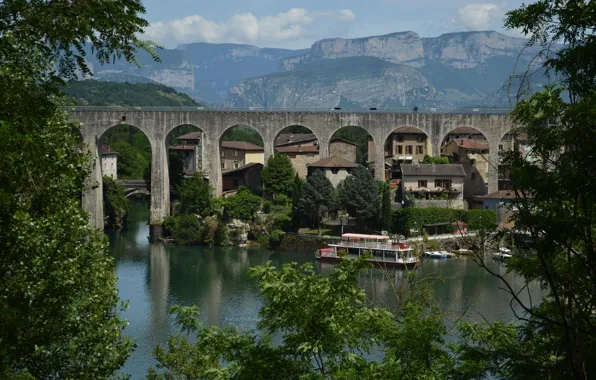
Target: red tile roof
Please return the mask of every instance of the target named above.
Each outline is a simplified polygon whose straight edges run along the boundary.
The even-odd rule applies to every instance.
[[[222,148],[226,148],[249,151],[264,151],[264,147],[258,146],[254,144],[242,141],[223,141],[222,144]]]
[[[118,154],[118,152],[113,149],[108,145],[103,144],[101,147],[101,154]]]
[[[460,148],[467,149],[484,150],[488,150],[489,146],[488,145],[473,139],[461,138],[462,139],[457,139],[453,140]]]
[[[276,147],[276,151],[284,153],[318,153],[319,149],[318,145],[303,145],[305,146],[299,145],[289,145],[287,146],[280,146]]]
[[[342,157],[338,156],[331,156],[312,163],[307,165],[309,167],[333,168],[354,168],[358,166],[356,163],[349,161]]]
[[[176,137],[177,140],[196,140],[201,139],[202,135],[202,132],[200,131],[194,131],[196,132],[192,132]]]
[[[187,150],[190,151],[194,151],[197,146],[195,145],[174,145],[169,147],[170,150],[179,150],[183,151]]]

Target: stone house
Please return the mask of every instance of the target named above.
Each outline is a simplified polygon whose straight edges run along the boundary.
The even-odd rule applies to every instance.
[[[425,164],[401,164],[402,179],[401,181],[402,199],[405,199],[408,205],[416,207],[446,207],[458,209],[464,209],[464,200],[463,195],[465,186],[464,181],[466,174],[461,164],[447,164],[443,165]]]
[[[308,175],[310,175],[316,171],[319,170],[323,171],[325,175],[330,181],[334,187],[338,187],[339,183],[349,176],[354,168],[358,166],[355,162],[351,162],[340,156],[331,156],[312,163],[308,165]]]
[[[109,177],[115,180],[119,179],[118,178],[117,173],[117,160],[118,152],[114,150],[108,145],[102,145],[101,150],[101,163],[102,175]]]
[[[288,155],[294,168],[300,177],[306,178],[308,171],[308,166],[313,163],[320,160],[318,140],[314,134],[282,134],[276,140],[276,152],[282,153]],[[330,155],[335,155],[343,158],[351,162],[355,162],[357,148],[355,144],[340,138],[332,138],[329,145]]]
[[[183,155],[184,169],[184,174],[190,175],[196,171],[201,170],[202,166],[201,160],[202,154],[202,132],[197,131],[195,132],[191,132],[180,136],[176,138],[177,144],[169,147],[169,151],[174,152],[179,152]]]
[[[222,173],[222,189],[224,192],[236,190],[241,186],[246,186],[252,191],[258,193],[262,190],[261,184],[261,180],[263,167],[263,163],[250,163],[238,168],[229,170]]]
[[[487,194],[488,190],[489,156],[489,146],[480,140],[476,140],[465,138],[460,138],[449,141],[443,148],[443,155],[451,156],[452,162],[462,165],[466,174],[464,198],[468,200],[475,196]]]
[[[223,141],[221,145],[221,167],[222,171],[240,168],[251,163],[257,163],[264,164],[264,148],[251,143],[240,141]]]

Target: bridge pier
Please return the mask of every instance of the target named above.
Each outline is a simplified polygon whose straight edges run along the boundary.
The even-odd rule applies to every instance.
[[[92,166],[90,176],[86,179],[82,199],[82,208],[90,215],[89,222],[92,227],[103,231],[104,227],[103,200],[102,173],[101,164],[101,160],[99,156],[99,148],[97,143],[97,139],[93,136],[84,136],[84,142],[90,153],[90,158]]]
[[[163,233],[163,226],[164,218],[170,215],[170,201],[169,174],[167,158],[167,149],[165,145],[165,138],[157,139],[150,138],[150,142],[152,147],[151,186],[150,197],[150,236],[161,236]]]

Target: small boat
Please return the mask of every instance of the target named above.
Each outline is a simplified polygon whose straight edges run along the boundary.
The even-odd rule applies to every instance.
[[[496,252],[492,254],[493,258],[493,259],[500,260],[505,260],[510,258],[513,257],[510,250],[506,248],[498,248],[500,249]]]
[[[336,261],[344,259],[353,260],[368,252],[373,256],[367,260],[373,263],[384,266],[403,267],[415,267],[419,262],[419,258],[413,253],[413,249],[404,241],[392,241],[390,237],[385,235],[373,235],[346,233],[341,236],[341,241],[335,244],[329,244],[327,248],[318,249],[315,253],[315,257],[320,260],[325,261]]]
[[[456,257],[456,255],[452,253],[445,251],[425,251],[424,254],[426,257],[436,259],[441,259],[452,258]]]

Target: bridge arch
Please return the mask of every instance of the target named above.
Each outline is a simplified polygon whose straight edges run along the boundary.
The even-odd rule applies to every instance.
[[[433,153],[431,140],[426,131],[418,127],[405,125],[397,127],[385,136],[383,145],[385,164],[385,180],[394,179],[401,179],[401,169],[400,165],[403,163],[421,163],[427,155],[432,157]]]
[[[358,163],[366,166],[375,161],[376,156],[377,142],[372,134],[365,128],[359,125],[349,124],[336,129],[330,137],[328,142],[329,156],[337,155],[349,161]],[[344,146],[338,145],[338,149],[332,149],[334,141],[341,140],[346,143],[352,144],[355,148],[348,148],[346,144]],[[370,167],[374,169],[375,166]]]

